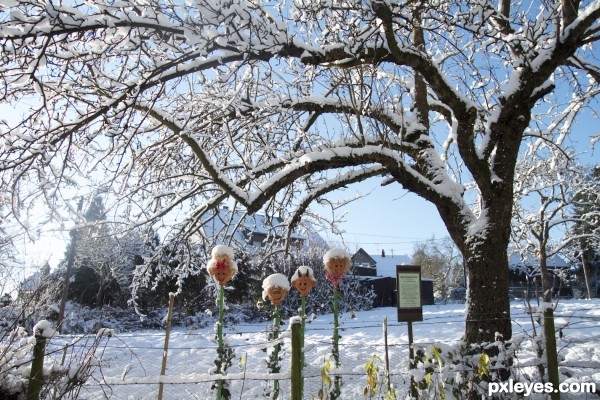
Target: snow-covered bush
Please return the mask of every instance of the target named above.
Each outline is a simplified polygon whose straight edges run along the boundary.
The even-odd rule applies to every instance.
[[[103,352],[103,347],[110,337],[114,336],[114,331],[109,329],[101,329],[96,335],[82,338],[84,345],[76,347],[82,351],[68,351],[70,346],[66,344],[63,349],[64,355],[70,354],[65,363],[60,360],[60,352],[53,352],[53,356],[46,350],[42,374],[42,386],[40,398],[77,399],[82,385],[86,383],[98,366]],[[29,334],[25,328],[19,326],[0,340],[0,399],[23,399],[27,391],[32,370],[32,353],[37,341],[41,336],[49,342],[54,338],[55,330],[50,322],[43,320],[35,325],[33,329],[34,334]]]
[[[10,333],[7,338],[0,343],[0,397],[5,398],[14,398],[20,393],[24,393],[27,383],[33,346],[35,339],[27,334],[24,328],[18,327]]]
[[[512,365],[517,356],[517,352],[524,352],[528,350],[522,336],[516,336],[511,341],[503,342],[499,341],[489,344],[472,345],[468,347],[462,342],[456,345],[434,344],[425,348],[415,344],[415,368],[411,372],[419,391],[419,399],[467,399],[469,393],[477,393],[482,398],[486,398],[488,393],[487,386],[492,382],[505,382],[509,379],[518,382],[531,375],[516,372]],[[500,349],[497,355],[493,356],[488,355],[491,348]]]

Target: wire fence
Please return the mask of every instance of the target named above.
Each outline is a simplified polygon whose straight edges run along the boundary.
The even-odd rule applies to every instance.
[[[290,345],[289,336],[281,335],[284,348],[281,372],[276,374],[266,372],[266,353],[277,343],[268,339],[273,330],[272,321],[260,323],[240,323],[226,327],[228,346],[234,353],[233,364],[225,376],[209,372],[216,353],[217,344],[213,333],[206,329],[186,331],[180,328],[170,334],[167,375],[161,376],[156,368],[164,354],[165,331],[124,332],[104,337],[93,335],[62,335],[52,338],[47,344],[45,356],[57,362],[67,354],[76,359],[91,354],[97,354],[97,370],[83,387],[84,398],[93,399],[105,398],[120,399],[156,398],[155,388],[161,383],[171,388],[164,399],[197,398],[201,399],[214,397],[211,388],[216,380],[227,381],[233,398],[265,398],[271,382],[278,381],[281,386],[280,398],[285,399],[291,383],[288,358]],[[399,392],[408,393],[413,374],[409,368],[409,345],[405,323],[387,322],[388,339],[384,341],[381,314],[374,314],[368,318],[351,319],[348,312],[339,329],[342,339],[339,344],[342,365],[324,372],[331,352],[333,321],[320,318],[306,323],[304,354],[307,361],[303,374],[307,398],[327,389],[325,375],[342,377],[345,398],[361,398],[367,377],[364,364],[370,360],[376,364],[381,384],[386,366],[383,360],[389,358],[389,377]],[[600,381],[600,350],[593,352],[600,340],[600,317],[596,302],[585,305],[558,310],[555,314],[559,354],[564,356],[559,365],[566,375]],[[426,349],[432,346],[458,347],[462,342],[460,335],[442,335],[446,331],[455,333],[463,330],[468,318],[459,310],[436,312],[437,308],[431,307],[424,321],[414,324],[416,347]],[[532,338],[541,331],[536,313],[529,313],[522,304],[510,310],[514,337]],[[543,362],[532,356],[532,348],[530,343],[528,349],[520,349],[511,367],[516,370],[536,369]],[[479,321],[488,320],[488,315],[481,314]],[[465,366],[462,371],[474,371]]]
[[[233,398],[264,398],[272,381],[278,381],[281,388],[280,398],[285,399],[291,384],[286,358],[281,361],[282,372],[275,374],[267,373],[265,364],[266,354],[261,353],[274,345],[268,338],[273,328],[270,321],[263,324],[243,323],[227,328],[228,345],[235,353],[236,364],[223,376],[205,372],[190,372],[210,370],[207,354],[216,354],[216,341],[213,333],[205,331],[171,331],[168,355],[170,368],[165,376],[159,375],[153,366],[161,363],[165,331],[122,333],[106,339],[101,347],[102,355],[97,373],[83,386],[89,398],[134,398],[139,395],[140,387],[157,386],[162,383],[171,388],[165,398],[211,398],[211,385],[218,380],[227,381]],[[406,334],[406,323],[387,323],[388,331],[387,347],[383,337],[382,321],[366,321],[348,319],[340,327],[340,334],[354,339],[340,342],[341,366],[325,372],[330,376],[340,376],[344,383],[345,396],[361,397],[366,380],[365,363],[377,354],[378,374],[382,377],[385,369],[383,353],[387,352],[390,361],[389,376],[397,390],[408,393],[412,374],[409,368],[409,345]],[[306,325],[305,348],[306,367],[303,372],[307,398],[327,389],[324,378],[324,369],[331,351],[332,322],[316,320]],[[558,313],[554,316],[559,323],[559,352],[580,351],[600,343],[600,330],[593,330],[594,334],[589,334],[590,329],[600,327],[600,316],[593,314],[594,306],[572,309],[567,313]],[[96,338],[87,336],[63,335],[52,340],[48,346],[46,356],[57,358],[66,352],[88,352]],[[445,326],[465,326],[465,315],[432,315],[414,325],[420,329],[443,331]],[[559,366],[564,369],[577,369],[581,376],[595,377],[600,368],[600,361],[589,360],[582,356],[581,360],[563,359]],[[511,315],[515,336],[531,337],[535,326],[529,313],[518,310]],[[419,340],[417,333],[414,345],[420,348],[443,345],[454,346],[463,342],[460,338],[428,339]],[[517,370],[537,367],[541,362],[533,357],[517,358],[511,367]],[[205,360],[194,366],[184,365],[194,358]],[[143,390],[149,398],[157,398],[152,390]],[[114,367],[124,365],[121,375],[115,374]],[[283,334],[282,342],[289,347],[289,339]],[[126,371],[136,369],[136,374]],[[362,359],[351,359],[358,356]]]

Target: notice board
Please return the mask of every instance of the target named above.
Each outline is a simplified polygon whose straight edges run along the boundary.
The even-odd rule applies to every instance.
[[[423,321],[421,289],[421,267],[412,265],[396,265],[396,281],[398,321],[402,322]]]

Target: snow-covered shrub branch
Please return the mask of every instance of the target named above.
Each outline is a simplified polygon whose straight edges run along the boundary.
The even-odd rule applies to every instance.
[[[516,164],[524,137],[532,135],[561,147],[575,122],[598,96],[600,71],[597,50],[600,3],[550,1],[523,8],[505,2],[440,1],[425,3],[376,1],[316,2],[282,0],[270,5],[239,0],[182,2],[158,1],[113,2],[91,1],[76,6],[32,0],[6,3],[0,15],[0,76],[4,83],[0,97],[17,112],[2,125],[3,150],[0,154],[0,181],[11,191],[14,217],[26,221],[38,202],[47,202],[52,219],[64,225],[75,196],[70,189],[80,182],[103,188],[110,199],[110,220],[127,220],[123,231],[146,225],[162,235],[164,252],[136,270],[136,285],[156,285],[159,280],[195,275],[192,247],[214,245],[201,229],[221,203],[238,203],[250,213],[261,211],[281,218],[286,226],[294,226],[312,203],[325,199],[329,192],[370,177],[382,176],[382,184],[395,184],[434,204],[463,256],[469,276],[468,321],[481,321],[480,315],[489,313],[488,297],[496,298],[494,326],[468,322],[466,330],[468,342],[492,342],[497,331],[510,338],[506,272]],[[185,261],[172,270],[162,261],[173,249],[182,250]]]

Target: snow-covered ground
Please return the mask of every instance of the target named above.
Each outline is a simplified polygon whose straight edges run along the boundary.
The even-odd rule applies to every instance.
[[[342,399],[361,399],[367,380],[365,365],[375,354],[382,360],[376,362],[383,373],[384,347],[382,323],[387,316],[389,353],[392,381],[402,399],[407,394],[409,385],[407,323],[397,323],[396,308],[381,308],[370,311],[356,313],[356,319],[347,313],[342,316],[340,348],[342,366],[339,371],[343,376]],[[89,383],[82,389],[79,399],[156,399],[164,341],[164,331],[142,331],[132,333],[117,333],[116,337],[104,338],[96,354],[101,357],[100,367],[94,375],[97,380]],[[561,380],[568,381],[586,380],[596,382],[600,390],[600,300],[561,301],[556,311],[558,327],[562,327],[562,336],[558,340],[559,357],[561,361]],[[212,328],[189,330],[178,328],[171,333],[166,377],[164,377],[164,399],[215,399],[209,372],[214,366],[216,345]],[[226,326],[228,342],[235,351],[235,359],[229,371],[232,399],[262,399],[272,382],[265,381],[267,353],[263,352],[271,322]],[[413,324],[415,343],[425,346],[431,343],[455,344],[459,342],[464,328],[465,305],[461,304],[424,306],[424,320]],[[331,351],[332,315],[324,315],[307,324],[306,345],[305,398],[310,400],[322,386],[321,370]],[[532,322],[522,303],[512,302],[513,335],[532,335]],[[289,399],[289,375],[290,339],[285,338],[281,378],[281,399]],[[522,374],[529,374],[536,358],[525,343],[515,363],[528,367],[519,368]],[[577,399],[596,398],[593,394],[566,394],[562,399]],[[60,347],[60,343],[70,339],[62,337],[52,340],[52,346]]]

